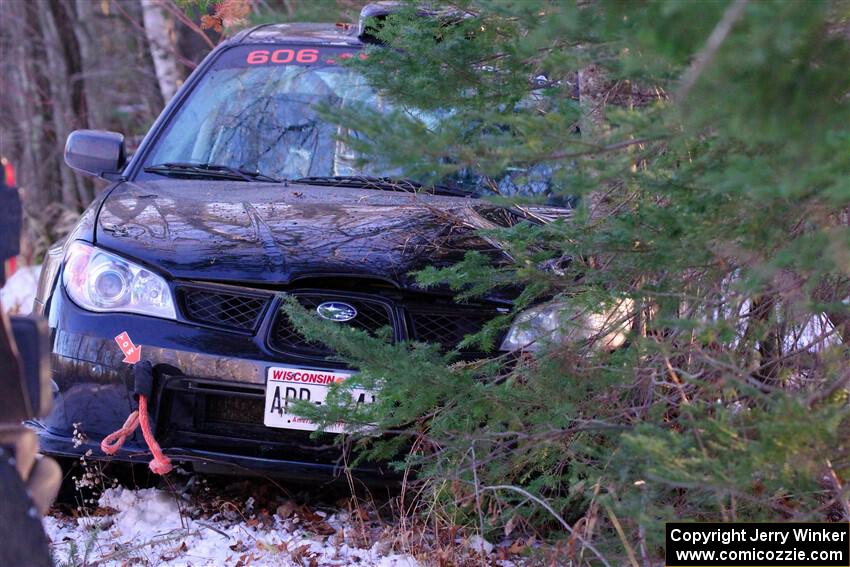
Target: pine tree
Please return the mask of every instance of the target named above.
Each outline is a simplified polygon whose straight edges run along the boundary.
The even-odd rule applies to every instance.
[[[502,206],[521,207],[542,201],[578,202],[573,218],[484,231],[510,253],[511,263],[497,265],[472,252],[460,265],[417,273],[420,286],[449,284],[462,302],[508,284],[522,289],[513,316],[498,318],[467,342],[489,349],[514,316],[539,301],[560,304],[566,316],[561,325],[593,324],[591,329],[574,329],[534,354],[512,357],[491,349],[492,357],[469,364],[431,344],[398,344],[318,321],[291,302],[284,308],[309,337],[327,343],[361,370],[349,384],[336,388],[328,406],[301,410],[326,424],[345,418],[354,430],[368,423],[395,434],[384,442],[355,431],[367,458],[393,456],[400,467],[416,466],[431,498],[454,512],[453,521],[486,531],[514,524],[520,516],[550,529],[551,538],[568,537],[573,522],[585,517],[575,553],[589,544],[612,564],[659,559],[665,520],[850,520],[850,420],[847,395],[850,376],[850,40],[846,1],[591,2],[466,0],[427,18],[413,7],[372,24],[383,45],[370,47],[368,60],[352,62],[397,106],[441,113],[446,118],[426,128],[415,113],[397,113],[389,120],[365,109],[332,112],[334,119],[364,135],[352,142],[369,160],[433,182],[474,170],[497,184],[508,167],[524,170],[517,184],[544,168],[552,174],[547,196],[494,194],[488,199]],[[381,390],[377,405],[355,407],[344,390],[354,386]],[[590,72],[604,80],[589,104],[580,91]],[[614,332],[626,333],[626,344],[612,349],[601,343]]]

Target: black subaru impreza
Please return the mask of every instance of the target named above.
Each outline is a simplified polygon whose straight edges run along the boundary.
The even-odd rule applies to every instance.
[[[48,253],[39,286],[35,310],[47,315],[52,332],[54,412],[36,424],[44,452],[61,456],[104,456],[98,445],[144,402],[149,434],[170,458],[202,472],[245,470],[307,480],[337,474],[341,450],[311,435],[317,425],[291,413],[287,400],[294,398],[322,403],[329,383],[346,379],[355,370],[336,360],[323,346],[306,340],[279,309],[282,294],[291,296],[323,318],[370,332],[390,326],[394,339],[438,343],[449,350],[496,315],[510,310],[509,298],[495,296],[477,303],[456,304],[446,289],[418,289],[410,273],[427,265],[450,265],[472,249],[499,257],[499,245],[476,235],[476,227],[504,226],[529,220],[528,212],[497,207],[479,199],[494,182],[507,191],[522,189],[510,174],[487,184],[468,174],[464,183],[422,186],[391,171],[376,171],[363,166],[338,126],[324,119],[324,109],[360,105],[389,110],[389,104],[344,60],[363,56],[362,27],[309,24],[280,24],[248,29],[216,48],[183,85],[128,162],[121,134],[99,131],[75,131],[67,140],[65,160],[73,169],[113,181],[84,213],[70,236]],[[149,460],[148,442],[130,427],[123,432],[127,440],[112,458],[126,461]],[[512,351],[528,339],[526,327],[507,330],[500,346]],[[361,470],[366,475],[382,474],[380,462]],[[545,310],[525,316],[526,323],[537,316],[545,327]],[[459,356],[475,357],[481,353],[462,351]],[[355,392],[368,401],[372,392]]]

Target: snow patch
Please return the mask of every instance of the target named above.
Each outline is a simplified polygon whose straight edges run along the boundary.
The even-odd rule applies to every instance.
[[[416,559],[411,556],[406,554],[402,555],[394,555],[386,556],[379,559],[375,565],[377,567],[419,567],[420,563]]]
[[[6,313],[25,315],[31,313],[36,293],[37,286],[41,270],[41,265],[36,265],[32,266],[24,266],[18,269],[7,281],[4,287],[0,290],[0,303]]]
[[[386,542],[379,541],[365,548],[353,544],[345,535],[357,532],[346,513],[333,513],[325,516],[325,521],[337,531],[333,536],[323,536],[314,532],[296,517],[285,520],[276,515],[272,526],[253,525],[245,521],[228,521],[222,513],[203,520],[190,517],[192,504],[164,491],[152,488],[135,490],[119,487],[105,490],[99,500],[99,514],[77,518],[47,516],[43,521],[55,559],[60,564],[97,564],[103,566],[119,566],[137,562],[148,565],[189,567],[236,565],[240,562],[255,567],[318,565],[322,567],[340,567],[354,565],[365,567],[420,567],[421,563],[413,555],[394,553]]]
[[[142,539],[146,540],[160,534],[185,527],[175,498],[165,492],[153,488],[137,490],[133,490],[122,487],[106,489],[99,500],[100,507],[117,509],[119,513],[113,517],[113,529],[118,531],[122,540]]]

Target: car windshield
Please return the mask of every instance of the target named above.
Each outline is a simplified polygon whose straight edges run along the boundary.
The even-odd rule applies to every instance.
[[[357,135],[325,120],[319,110],[365,105],[383,112],[393,111],[386,99],[369,86],[364,78],[349,66],[339,65],[344,59],[366,56],[356,49],[339,47],[258,46],[236,46],[222,52],[200,79],[145,159],[145,168],[171,164],[185,164],[211,164],[280,179],[313,177],[364,176],[372,178],[399,178],[403,172],[383,170],[372,164],[363,165],[357,154],[342,140]],[[439,182],[472,194],[493,194],[494,189],[502,194],[548,194],[551,170],[506,172],[499,180],[487,179],[472,172],[464,172]],[[439,116],[404,107],[405,112],[431,127],[437,125]]]

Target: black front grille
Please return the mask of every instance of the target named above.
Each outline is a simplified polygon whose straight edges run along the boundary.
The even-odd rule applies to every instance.
[[[387,327],[391,329],[390,338],[394,340],[408,339],[437,344],[446,349],[455,349],[466,336],[478,333],[486,323],[506,308],[502,304],[456,304],[446,297],[407,293],[386,286],[378,288],[365,286],[363,290],[320,286],[303,288],[283,292],[296,298],[305,309],[314,313],[323,302],[343,302],[355,308],[358,314],[350,321],[336,323],[374,334]],[[276,352],[323,360],[335,353],[321,343],[308,341],[292,324],[286,314],[281,311],[269,313],[269,306],[278,304],[271,291],[254,290],[222,285],[193,283],[179,286],[177,292],[178,301],[186,320],[236,332],[251,333],[259,329],[262,321],[269,319],[267,346]],[[471,349],[463,349],[464,356],[474,354]]]
[[[379,330],[385,327],[394,327],[393,311],[389,304],[379,300],[341,296],[320,292],[300,293],[293,293],[304,308],[314,312],[320,304],[331,301],[338,302],[343,302],[353,307],[357,312],[356,317],[349,321],[337,323],[375,334]],[[279,312],[270,333],[269,342],[273,349],[285,352],[297,352],[316,355],[329,355],[333,352],[324,345],[309,341],[294,327],[285,313]]]
[[[263,423],[264,415],[264,402],[262,398],[255,399],[243,397],[219,395],[208,395],[206,399],[206,419],[211,422],[226,423],[240,423],[257,425]]]
[[[447,349],[455,348],[468,335],[478,333],[489,320],[496,316],[498,312],[487,310],[473,310],[466,308],[459,308],[453,311],[445,310],[432,310],[425,306],[408,309],[410,318],[412,335],[413,339],[422,342],[436,343]]]
[[[342,459],[339,447],[334,446],[332,434],[321,434],[318,440],[311,439],[311,432],[268,427],[263,424],[265,390],[263,386],[188,377],[163,376],[164,383],[157,418],[157,438],[164,448],[175,447],[217,452],[248,457],[258,457],[312,463],[335,464]]]
[[[181,287],[179,292],[186,318],[192,321],[236,330],[251,331],[255,329],[269,301],[268,297],[240,293],[208,288]]]

